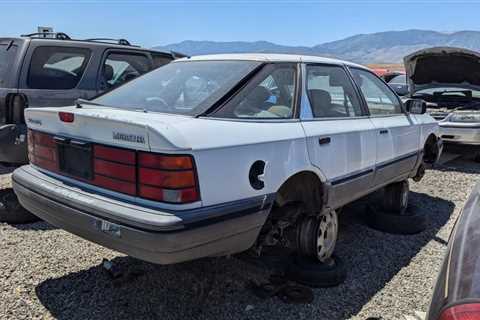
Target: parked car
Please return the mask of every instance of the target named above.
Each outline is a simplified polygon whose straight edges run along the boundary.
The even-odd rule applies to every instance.
[[[407,96],[409,93],[409,91],[406,76],[405,74],[400,73],[390,77],[384,78],[384,79],[391,88],[401,97]]]
[[[441,136],[445,143],[451,146],[467,145],[469,150],[474,145],[480,145],[480,79],[478,75],[480,71],[480,53],[460,48],[438,47],[418,51],[408,56],[404,59],[411,98],[422,98],[428,103],[428,111],[439,123]]]
[[[37,33],[14,38],[0,38],[0,163],[15,166],[27,163],[26,126],[24,116],[24,109],[30,107],[54,107],[72,105],[77,98],[89,99],[102,92],[110,90],[136,77],[173,60],[176,56],[169,52],[162,52],[133,46],[126,40],[101,39],[75,40],[63,33]]]
[[[426,320],[461,320],[480,319],[480,273],[478,269],[480,253],[480,233],[478,232],[480,224],[480,184],[477,184],[468,198],[451,234],[448,244],[445,258],[438,276],[428,314]]]
[[[382,75],[381,78],[385,80],[384,81],[388,83],[393,79],[399,76],[405,75],[405,73],[400,71],[388,71],[388,72]],[[402,83],[403,81],[399,80],[402,78],[397,78],[396,83]]]
[[[94,99],[63,108],[27,108],[25,114],[29,131],[29,154],[31,163],[16,170],[11,180],[21,205],[50,223],[99,244],[154,263],[168,264],[210,256],[228,255],[254,248],[257,253],[265,246],[281,245],[294,249],[299,255],[324,262],[330,260],[335,247],[338,231],[337,209],[385,186],[385,204],[394,216],[404,214],[408,199],[408,178],[421,178],[425,166],[437,161],[442,149],[436,121],[425,113],[425,103],[420,100],[409,100],[404,104],[384,82],[367,68],[351,63],[318,57],[266,54],[239,54],[202,56],[177,60]]]

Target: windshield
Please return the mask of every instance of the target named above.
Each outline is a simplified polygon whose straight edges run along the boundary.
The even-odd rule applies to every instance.
[[[188,115],[197,115],[203,113],[230,90],[242,79],[258,66],[261,62],[249,61],[190,61],[186,60],[168,64],[157,69],[97,98],[93,102],[107,106],[125,109]]]
[[[394,77],[388,82],[391,84],[406,84],[406,75],[398,75]]]

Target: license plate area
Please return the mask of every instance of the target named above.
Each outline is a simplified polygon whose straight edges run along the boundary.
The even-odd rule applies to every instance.
[[[68,175],[88,180],[93,179],[93,167],[92,144],[90,143],[74,140],[69,140],[61,138],[55,137],[57,144],[60,171]]]

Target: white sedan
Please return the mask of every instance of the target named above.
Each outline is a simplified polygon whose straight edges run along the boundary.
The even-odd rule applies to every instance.
[[[168,264],[210,256],[224,256],[254,248],[257,253],[265,246],[282,245],[293,248],[300,254],[322,262],[330,258],[334,250],[338,232],[337,208],[386,186],[385,203],[387,209],[401,216],[408,202],[408,178],[421,179],[425,166],[436,163],[441,151],[441,140],[438,136],[438,124],[426,113],[423,101],[410,100],[403,104],[396,94],[379,78],[365,67],[347,62],[317,57],[267,54],[236,54],[203,56],[181,59],[144,75],[91,101],[78,101],[76,107],[27,109],[25,115],[29,130],[29,153],[31,164],[17,169],[13,175],[14,189],[24,207],[50,223],[99,244],[151,262]]]

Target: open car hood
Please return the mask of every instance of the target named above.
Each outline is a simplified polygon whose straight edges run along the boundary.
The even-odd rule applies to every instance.
[[[405,67],[410,90],[412,94],[421,90],[433,88],[438,88],[453,87],[463,89],[480,90],[480,53],[461,48],[447,47],[437,47],[433,48],[425,49],[412,53],[404,58]]]

